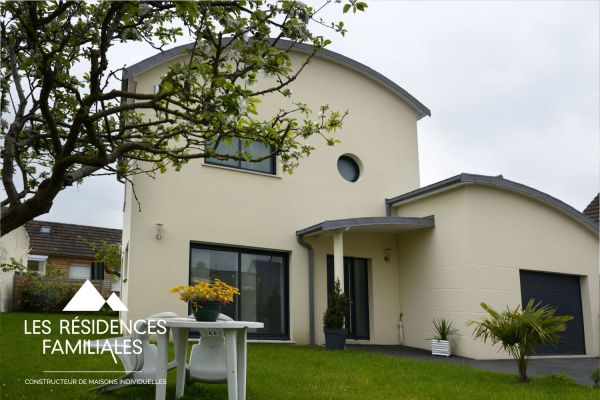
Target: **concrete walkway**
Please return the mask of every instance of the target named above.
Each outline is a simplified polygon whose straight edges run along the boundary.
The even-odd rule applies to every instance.
[[[351,349],[382,353],[387,355],[446,363],[463,365],[484,370],[517,374],[517,370],[516,363],[512,360],[475,360],[456,356],[446,357],[432,356],[430,351],[409,347],[393,345],[359,345],[353,344],[346,346]],[[599,358],[590,358],[550,358],[534,359],[530,361],[528,368],[528,375],[535,376],[553,374],[566,374],[574,378],[577,383],[583,385],[593,385],[594,382],[590,379],[591,372],[599,367]]]

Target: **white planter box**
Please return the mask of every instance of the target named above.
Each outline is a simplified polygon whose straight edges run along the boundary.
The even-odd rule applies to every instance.
[[[440,340],[432,339],[431,342],[431,347],[432,355],[436,355],[443,356],[447,357],[451,355],[451,346],[450,341],[444,340]]]

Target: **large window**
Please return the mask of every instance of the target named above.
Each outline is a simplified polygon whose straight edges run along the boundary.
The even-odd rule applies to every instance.
[[[232,138],[231,145],[223,140],[216,146],[215,150],[219,153],[225,155],[236,155],[241,152],[250,154],[252,159],[256,159],[268,156],[271,152],[270,147],[260,142],[256,142],[246,145],[240,140],[236,138]],[[223,160],[213,157],[207,157],[205,160],[206,163],[240,169],[271,174],[275,174],[275,158],[271,157],[257,162],[234,160],[231,159]]]
[[[217,278],[240,289],[241,294],[235,302],[224,307],[222,312],[237,320],[256,321],[264,323],[264,329],[248,330],[250,337],[257,338],[289,339],[288,275],[288,259],[287,254],[273,252],[200,245],[193,244],[191,249],[190,266],[190,282],[200,280],[205,281]]]

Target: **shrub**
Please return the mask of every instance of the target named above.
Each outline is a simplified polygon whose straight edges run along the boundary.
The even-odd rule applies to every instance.
[[[59,270],[50,266],[47,269],[49,279],[45,279],[35,272],[29,272],[24,274],[20,289],[20,294],[23,311],[48,313],[61,312],[71,298],[78,290],[78,286],[68,282],[53,278],[59,278],[65,274]]]
[[[482,321],[470,321],[469,325],[475,325],[474,336],[480,338],[486,343],[488,339],[494,344],[499,344],[517,361],[520,382],[529,382],[527,374],[527,365],[530,358],[535,352],[538,345],[549,344],[557,344],[560,339],[559,334],[566,330],[566,322],[574,318],[568,315],[558,316],[554,315],[557,310],[546,306],[541,306],[541,302],[536,304],[532,298],[522,311],[518,305],[514,310],[508,309],[502,312],[497,312],[486,304],[481,302],[481,307],[490,315]]]
[[[348,296],[342,291],[339,279],[336,279],[333,290],[328,297],[328,306],[323,316],[324,327],[331,329],[344,329],[346,317],[348,312]]]
[[[590,376],[590,377],[595,383],[596,387],[599,387],[600,383],[600,368],[597,368]]]

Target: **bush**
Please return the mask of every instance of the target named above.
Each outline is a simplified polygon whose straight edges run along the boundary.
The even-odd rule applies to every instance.
[[[20,289],[20,294],[23,311],[49,313],[61,312],[66,305],[79,288],[77,285],[57,279],[46,279],[35,273],[26,273],[23,277]],[[50,278],[60,278],[61,274],[55,271],[49,270],[48,274]]]
[[[590,376],[590,377],[595,383],[595,384],[597,388],[600,384],[600,368],[597,368]]]

